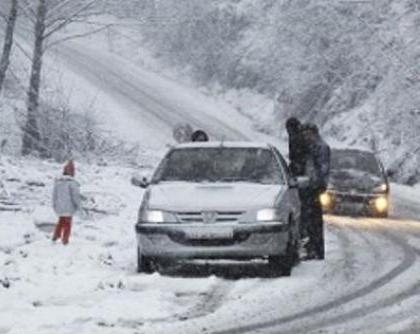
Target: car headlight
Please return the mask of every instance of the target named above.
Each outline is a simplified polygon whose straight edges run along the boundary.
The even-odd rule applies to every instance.
[[[278,210],[270,208],[271,209],[262,209],[258,211],[257,210],[256,219],[258,221],[264,222],[275,221],[280,221],[280,216]]]
[[[322,206],[323,207],[330,207],[333,201],[333,195],[331,193],[325,192],[321,194],[319,200],[320,198],[320,202]]]
[[[172,223],[177,222],[176,216],[168,212],[160,210],[144,210],[141,214],[139,218],[141,218],[138,220],[142,223]]]
[[[388,209],[389,203],[387,198],[385,197],[379,197],[375,199],[374,202],[375,207],[378,212],[384,212]]]

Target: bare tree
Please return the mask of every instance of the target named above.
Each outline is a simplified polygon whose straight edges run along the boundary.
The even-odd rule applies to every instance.
[[[46,0],[39,0],[36,17],[35,32],[35,41],[32,62],[30,81],[27,99],[27,119],[24,131],[22,145],[22,153],[25,155],[35,151],[41,152],[40,139],[40,135],[37,122],[37,114],[39,103],[39,95],[41,76],[43,49],[45,30],[46,29],[45,22],[47,11],[47,5]]]
[[[0,93],[1,93],[6,75],[7,70],[9,66],[10,60],[11,51],[12,51],[14,31],[17,18],[18,10],[18,0],[10,0],[10,8],[9,13],[6,19],[7,23],[6,24],[6,29],[2,55],[0,61]]]
[[[26,155],[33,152],[37,152],[44,156],[48,153],[43,149],[42,140],[37,122],[38,118],[41,80],[43,56],[48,46],[58,43],[60,39],[52,41],[52,37],[58,32],[62,30],[70,24],[84,20],[88,15],[92,14],[91,10],[98,0],[37,0],[37,5],[35,9],[31,0],[22,0],[23,4],[21,8],[25,14],[34,24],[34,43],[30,81],[27,96],[27,116],[22,143],[22,154]],[[69,40],[68,36],[60,40]]]

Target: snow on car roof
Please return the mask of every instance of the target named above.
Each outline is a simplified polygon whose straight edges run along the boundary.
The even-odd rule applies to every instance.
[[[211,141],[209,142],[192,142],[179,144],[173,147],[175,149],[188,148],[213,148],[217,147],[236,148],[263,148],[267,149],[270,148],[270,144],[260,142],[232,141]]]
[[[375,154],[376,153],[371,150],[365,148],[353,147],[334,147],[333,146],[332,151],[339,151],[343,152],[343,151],[355,153],[359,152],[362,153],[367,153],[375,155]]]

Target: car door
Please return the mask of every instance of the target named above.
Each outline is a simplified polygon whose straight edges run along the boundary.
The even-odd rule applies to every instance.
[[[289,208],[293,215],[295,224],[296,224],[295,229],[296,233],[299,233],[300,227],[299,229],[300,222],[301,208],[301,204],[297,187],[293,186],[293,178],[290,173],[288,166],[285,160],[279,151],[274,147],[271,148],[282,170],[282,172],[285,176],[287,184],[287,188],[285,196],[288,203]]]

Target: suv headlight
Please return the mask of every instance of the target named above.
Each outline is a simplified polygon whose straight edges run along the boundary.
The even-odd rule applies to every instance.
[[[262,209],[257,211],[256,216],[256,220],[259,221],[264,222],[281,221],[281,218],[278,210],[276,209],[270,208],[268,209]]]
[[[153,210],[145,209],[147,210],[143,210],[139,217],[139,222],[142,223],[173,223],[177,222],[177,219],[175,215],[169,212],[164,211],[160,210]]]
[[[389,206],[389,202],[387,198],[382,196],[377,198],[376,198],[374,202],[375,207],[378,212],[383,212],[387,211],[387,210]]]
[[[332,205],[334,198],[333,200],[333,196],[330,192],[326,191],[327,192],[321,193],[319,199],[321,204],[323,208],[328,208]]]

